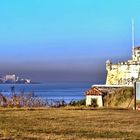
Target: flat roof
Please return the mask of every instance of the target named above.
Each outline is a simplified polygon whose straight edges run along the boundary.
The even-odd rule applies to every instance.
[[[92,85],[92,87],[119,87],[117,88],[122,87],[133,87],[133,85],[108,85],[104,84],[106,85]]]

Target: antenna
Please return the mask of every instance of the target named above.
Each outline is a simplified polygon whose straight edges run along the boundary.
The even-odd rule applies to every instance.
[[[135,40],[134,37],[135,39],[134,32],[135,34],[134,29],[134,19],[132,17],[132,60],[134,58],[135,54],[134,55],[134,51],[135,43],[134,45]]]

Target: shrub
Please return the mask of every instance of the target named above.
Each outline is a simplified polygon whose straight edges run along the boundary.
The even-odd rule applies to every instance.
[[[24,93],[19,93],[21,94],[12,93],[14,94],[10,97],[8,97],[4,96],[1,92],[0,97],[0,106],[5,107],[42,107],[47,105],[46,102],[39,98],[35,96],[34,97],[34,93],[29,93],[25,95]]]
[[[86,105],[86,99],[84,99],[76,101],[72,100],[68,105],[73,106],[77,106]]]
[[[57,107],[63,107],[67,105],[65,101],[63,100],[50,100],[52,101],[48,102],[48,106],[53,107],[59,108]]]

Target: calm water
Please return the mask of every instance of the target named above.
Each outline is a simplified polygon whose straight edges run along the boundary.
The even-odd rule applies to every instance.
[[[64,99],[64,100],[68,102],[72,100],[78,100],[86,98],[84,94],[86,90],[90,88],[91,84],[92,83],[46,83],[44,84],[0,84],[0,91],[4,93],[6,96],[10,96],[11,94],[11,87],[13,86],[15,87],[15,91],[18,93],[22,91],[26,92],[24,93],[34,92],[36,96],[41,97],[41,98],[51,100],[51,99],[58,100]]]

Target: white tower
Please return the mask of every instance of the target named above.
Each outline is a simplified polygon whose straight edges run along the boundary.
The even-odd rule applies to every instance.
[[[134,49],[135,45],[135,40],[134,37],[135,39],[134,33],[135,35],[134,28],[134,19],[132,17],[132,58],[134,61],[135,55]]]

